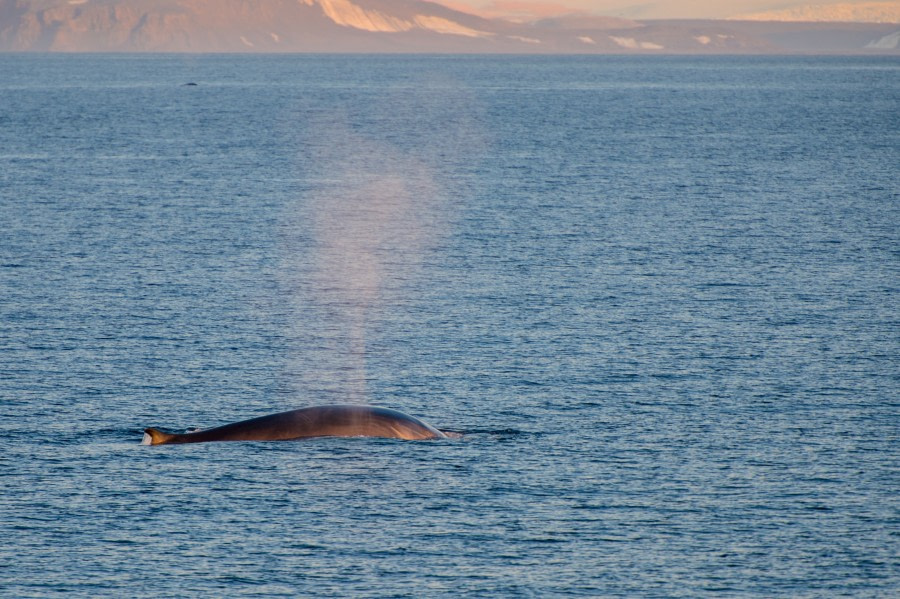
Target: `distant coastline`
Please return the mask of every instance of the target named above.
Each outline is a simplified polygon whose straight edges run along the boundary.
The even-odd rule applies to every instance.
[[[739,20],[639,20],[583,15],[570,15],[523,23],[480,17],[430,2],[387,0],[259,0],[249,4],[233,0],[221,0],[211,12],[208,3],[197,0],[180,0],[162,3],[145,0],[98,0],[90,2],[49,1],[0,3],[0,52],[349,53],[626,54],[877,54],[900,55],[900,23],[822,22]]]

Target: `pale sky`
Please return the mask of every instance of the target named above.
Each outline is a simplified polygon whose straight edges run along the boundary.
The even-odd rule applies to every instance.
[[[839,4],[847,6],[873,4],[873,0],[683,0],[434,0],[446,5],[488,16],[525,15],[546,16],[579,10],[601,15],[640,19],[669,18],[696,18],[717,19],[762,12],[777,11],[812,5],[824,5]]]

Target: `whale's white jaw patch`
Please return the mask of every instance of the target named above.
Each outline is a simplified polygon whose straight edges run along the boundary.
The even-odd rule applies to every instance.
[[[142,445],[151,445],[152,443],[152,439],[150,435],[145,432],[142,439],[141,444]]]

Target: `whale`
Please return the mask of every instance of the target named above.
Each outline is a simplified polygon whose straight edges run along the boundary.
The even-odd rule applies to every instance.
[[[286,441],[317,437],[370,437],[415,440],[441,439],[459,436],[454,433],[441,431],[417,418],[387,407],[359,405],[323,405],[303,408],[259,417],[223,425],[215,428],[184,433],[168,433],[153,427],[144,429],[143,445],[158,445],[224,441]]]

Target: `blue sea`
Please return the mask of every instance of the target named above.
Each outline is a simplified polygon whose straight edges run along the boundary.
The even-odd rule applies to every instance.
[[[6,597],[887,597],[900,595],[900,63],[896,57],[605,57],[246,55],[52,55],[0,54],[0,595]],[[363,437],[142,447],[143,427],[185,432],[303,406],[361,402],[400,409],[463,438],[418,442]]]

